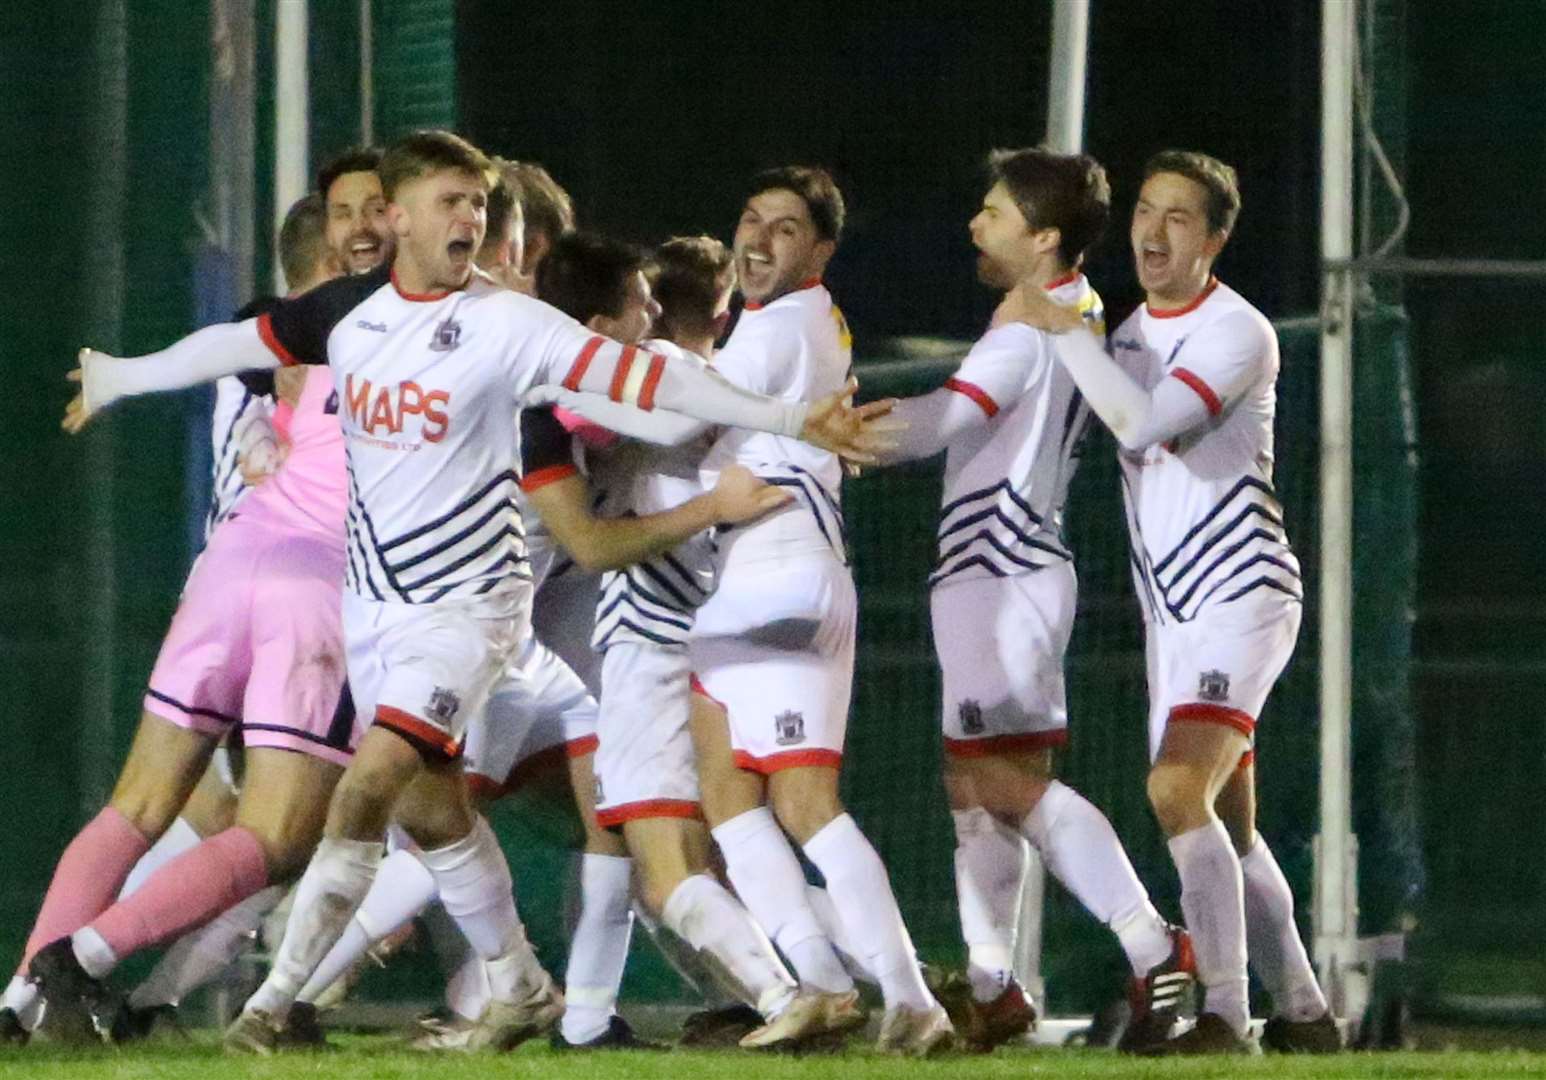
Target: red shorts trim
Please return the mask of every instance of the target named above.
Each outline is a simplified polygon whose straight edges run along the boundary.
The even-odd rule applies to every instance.
[[[1210,703],[1190,703],[1173,707],[1170,711],[1167,722],[1195,722],[1220,724],[1232,728],[1249,737],[1253,737],[1256,720],[1244,711]]]
[[[425,754],[444,761],[452,761],[459,757],[462,751],[461,745],[451,738],[448,734],[425,721],[408,713],[390,706],[379,705],[373,723],[396,733]]]
[[[712,695],[704,686],[696,674],[690,674],[690,692],[701,696],[712,702],[720,708],[728,711],[727,706]]]
[[[1196,392],[1203,401],[1210,415],[1217,416],[1222,412],[1222,403],[1220,399],[1210,386],[1199,376],[1185,368],[1174,368],[1171,374]]]
[[[976,403],[984,412],[988,418],[994,417],[999,410],[999,406],[989,394],[976,385],[966,381],[952,377],[943,384],[945,388],[964,395]]]
[[[763,758],[756,757],[745,751],[735,749],[733,756],[737,768],[766,775],[792,768],[815,766],[841,767],[842,757],[841,752],[825,749],[803,749],[777,753]]]
[[[1066,728],[1051,731],[1009,734],[976,739],[962,739],[944,738],[944,751],[952,757],[967,758],[977,758],[1025,750],[1038,750],[1063,746],[1068,743],[1068,732]]]
[[[273,331],[271,314],[267,313],[258,316],[257,326],[258,334],[263,342],[285,366],[293,366],[301,363],[280,341]]]
[[[577,474],[579,469],[573,464],[559,464],[535,470],[522,477],[519,482],[520,489],[526,493],[531,493],[547,485]]]
[[[616,828],[629,821],[659,818],[672,818],[694,820],[702,819],[701,804],[695,801],[671,799],[653,799],[619,805],[597,811],[597,823],[604,828]]]
[[[568,741],[563,745],[568,758],[575,758],[595,753],[599,746],[599,736],[595,734],[589,734]]]

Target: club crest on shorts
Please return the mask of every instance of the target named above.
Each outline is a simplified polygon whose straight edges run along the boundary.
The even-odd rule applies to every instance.
[[[454,350],[459,344],[461,329],[461,323],[451,318],[447,318],[436,326],[430,345],[431,351],[442,352],[448,352]]]
[[[1198,694],[1200,700],[1207,702],[1223,702],[1228,700],[1229,694],[1230,679],[1228,674],[1218,670],[1210,670],[1200,674]]]
[[[425,708],[427,717],[442,724],[449,724],[459,709],[461,703],[458,695],[452,690],[436,686]]]
[[[960,702],[958,712],[962,732],[967,735],[979,735],[985,731],[985,726],[980,705],[976,700],[966,699]]]
[[[805,740],[805,735],[803,714],[792,710],[788,710],[775,716],[774,720],[777,745],[785,746],[797,744]]]

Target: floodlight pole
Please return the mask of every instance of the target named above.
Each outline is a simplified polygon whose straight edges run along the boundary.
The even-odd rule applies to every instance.
[[[1322,122],[1321,213],[1322,296],[1320,346],[1321,380],[1320,515],[1320,712],[1319,831],[1315,846],[1314,935],[1316,964],[1335,1013],[1356,1020],[1363,992],[1357,937],[1357,845],[1351,818],[1352,550],[1353,271],[1346,266],[1354,247],[1354,63],[1357,44],[1357,5],[1343,0],[1322,0]]]
[[[1054,0],[1048,86],[1045,144],[1063,154],[1083,150],[1085,119],[1085,98],[1090,0]],[[1034,846],[1025,845],[1028,852],[1027,871],[1021,891],[1013,964],[1016,977],[1034,999],[1040,1014],[1046,1016],[1045,987],[1041,973],[1042,919],[1045,891],[1045,866]]]
[[[1074,153],[1083,150],[1089,15],[1089,0],[1054,0],[1051,56],[1049,68],[1048,110],[1046,142],[1050,148],[1063,153]]]
[[[277,0],[275,31],[275,96],[274,193],[275,235],[289,207],[309,190],[308,0]],[[277,252],[273,262],[273,287],[276,295],[284,295],[287,289]]]

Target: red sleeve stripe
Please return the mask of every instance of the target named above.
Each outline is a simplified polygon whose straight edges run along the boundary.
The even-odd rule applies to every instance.
[[[657,389],[663,375],[666,362],[665,357],[653,354],[639,395],[638,406],[641,410],[650,411],[654,408],[654,400]]]
[[[578,470],[574,464],[558,464],[533,471],[520,479],[519,484],[522,491],[528,494],[550,484],[576,474]]]
[[[600,336],[594,336],[587,342],[578,355],[568,374],[561,383],[564,388],[575,392],[579,391],[581,382],[590,363],[604,343],[606,339]]]
[[[962,394],[974,401],[984,412],[991,419],[999,411],[999,407],[992,397],[979,387],[969,382],[955,378],[950,378],[944,384],[945,388]]]
[[[273,331],[271,313],[265,313],[258,316],[257,327],[260,338],[281,362],[285,366],[293,366],[301,363],[280,341]]]
[[[1177,367],[1170,373],[1196,392],[1203,401],[1210,415],[1217,416],[1222,412],[1222,403],[1219,397],[1203,379],[1187,369]]]
[[[631,367],[639,351],[636,346],[629,345],[624,347],[618,360],[609,391],[609,397],[616,402],[622,402],[625,389]]]

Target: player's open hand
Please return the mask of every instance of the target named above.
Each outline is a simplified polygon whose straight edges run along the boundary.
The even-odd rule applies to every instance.
[[[1018,322],[1053,333],[1065,333],[1084,324],[1077,308],[1061,305],[1052,300],[1043,287],[1029,283],[1022,283],[1008,291],[994,314],[991,325],[995,328]]]
[[[67,373],[67,380],[80,386],[79,390],[68,404],[61,425],[62,429],[69,434],[77,434],[98,411],[89,397],[87,384],[88,370],[93,364],[110,361],[115,358],[88,348],[83,348],[78,351],[77,361],[79,366]]]
[[[711,494],[715,505],[715,517],[720,524],[729,525],[742,524],[756,519],[787,504],[794,496],[781,487],[768,484],[742,466],[730,465],[721,470],[718,480]]]
[[[889,415],[897,403],[894,397],[855,406],[852,399],[858,385],[856,379],[850,378],[844,388],[812,403],[807,413],[800,437],[805,441],[836,454],[848,462],[859,464],[875,463],[878,454],[896,448],[896,434],[906,428],[905,422]]]

